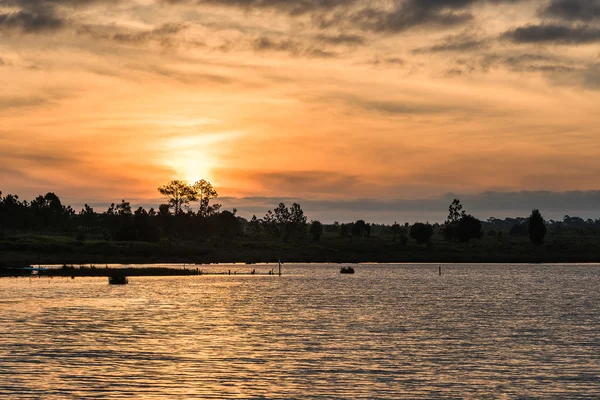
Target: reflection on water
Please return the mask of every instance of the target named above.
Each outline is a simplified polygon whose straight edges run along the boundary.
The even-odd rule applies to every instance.
[[[340,275],[338,265],[285,265],[284,276],[204,276],[156,278],[131,278],[129,286],[108,286],[106,278],[48,279],[0,279],[0,393],[3,398],[242,398],[340,398],[523,397],[588,398],[600,395],[600,266],[579,265],[443,266],[444,276],[438,277],[438,265],[360,265],[355,275]],[[252,266],[264,273],[273,266]]]

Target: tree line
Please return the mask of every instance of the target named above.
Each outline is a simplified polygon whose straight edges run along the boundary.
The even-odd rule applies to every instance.
[[[63,204],[57,195],[51,192],[37,197],[29,202],[11,194],[4,196],[0,193],[0,236],[3,230],[39,231],[52,230],[74,232],[78,239],[96,238],[104,240],[157,242],[162,239],[180,239],[187,240],[202,239],[229,240],[246,235],[258,238],[277,238],[285,242],[297,243],[307,241],[319,242],[324,233],[352,240],[385,235],[405,246],[410,239],[422,245],[431,245],[433,235],[437,232],[443,235],[444,240],[465,243],[485,236],[483,225],[489,227],[487,235],[501,238],[503,232],[499,228],[510,225],[509,234],[515,236],[528,236],[533,244],[543,244],[548,228],[557,234],[566,230],[584,231],[600,225],[600,220],[586,220],[576,217],[565,216],[563,221],[545,221],[538,210],[533,210],[529,218],[503,219],[491,218],[483,222],[466,212],[457,198],[449,206],[447,220],[442,224],[432,224],[419,222],[412,224],[371,224],[361,220],[349,223],[322,224],[318,221],[308,221],[307,217],[299,204],[295,203],[288,207],[283,202],[260,218],[254,215],[249,221],[237,215],[237,210],[222,210],[222,206],[216,202],[218,193],[211,183],[203,179],[191,184],[177,179],[157,188],[166,201],[156,209],[133,208],[126,200],[112,204],[104,211],[98,212],[87,204],[78,212],[69,206]]]

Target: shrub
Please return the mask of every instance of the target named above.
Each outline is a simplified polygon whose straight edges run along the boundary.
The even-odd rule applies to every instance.
[[[416,223],[411,227],[410,236],[420,244],[424,244],[429,242],[433,234],[433,228],[430,224]]]

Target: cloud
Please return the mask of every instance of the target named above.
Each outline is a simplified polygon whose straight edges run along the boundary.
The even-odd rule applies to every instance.
[[[395,115],[433,114],[449,111],[450,107],[437,105],[430,105],[410,104],[402,102],[377,100],[357,99],[352,100],[352,104],[366,110],[384,114]]]
[[[342,34],[334,35],[320,34],[316,36],[316,40],[322,42],[333,45],[359,45],[364,44],[364,38],[361,36],[353,34]]]
[[[449,52],[462,52],[460,53],[483,49],[489,46],[489,42],[485,39],[476,37],[476,34],[466,32],[458,35],[447,36],[439,42],[436,43],[430,46],[422,47],[413,50],[413,53],[417,54],[426,53]]]
[[[295,192],[298,188],[302,188],[302,191],[307,194],[322,194],[326,193],[333,194],[337,193],[342,190],[348,190],[360,183],[358,176],[334,172],[322,171],[303,171],[299,172],[292,172],[278,173],[274,172],[268,173],[256,173],[248,175],[248,179],[253,179],[261,185],[265,187],[271,188],[275,187],[283,193]]]
[[[508,66],[511,70],[521,72],[571,72],[579,70],[571,64],[570,60],[553,55],[548,54],[528,53],[523,53],[505,57],[501,61]]]
[[[181,3],[204,4],[219,6],[236,7],[246,9],[271,9],[295,15],[299,15],[318,11],[331,10],[340,7],[346,7],[358,1],[356,0],[296,0],[292,1],[288,0],[163,0],[169,3]]]
[[[173,36],[186,29],[187,25],[179,23],[166,23],[153,28],[153,29],[130,33],[118,33],[113,35],[112,39],[118,42],[136,44],[145,43],[151,41],[157,41],[166,46],[173,44]]]
[[[300,56],[322,58],[327,58],[336,57],[337,54],[331,51],[308,44],[303,43],[299,41],[287,39],[272,39],[266,36],[260,36],[253,41],[253,49],[258,52],[267,51],[280,51],[287,52],[295,56]]]
[[[432,27],[448,27],[462,24],[473,19],[473,15],[469,12],[463,10],[474,2],[473,0],[441,1],[432,1],[408,0],[404,2],[397,2],[397,4],[393,9],[389,10],[374,8],[366,8],[359,11],[351,16],[352,23],[355,24],[363,29],[381,33],[396,33],[404,31],[408,29],[421,26]]]
[[[600,41],[600,29],[584,25],[573,26],[553,24],[544,24],[540,25],[530,25],[518,28],[505,33],[504,37],[509,39],[515,43],[547,43],[570,44],[581,44],[592,43]]]
[[[327,103],[337,103],[347,108],[353,115],[361,111],[390,117],[399,116],[417,116],[442,114],[450,112],[459,113],[466,110],[470,112],[475,111],[470,107],[457,107],[453,105],[442,102],[428,102],[416,100],[412,100],[380,99],[356,96],[356,95],[344,93],[335,93],[315,100]]]
[[[583,85],[587,88],[593,90],[600,90],[600,64],[592,64],[586,69],[583,75]]]
[[[547,17],[573,21],[575,20],[582,21],[591,21],[596,19],[600,19],[600,1],[596,0],[552,0],[542,12],[541,15]]]
[[[0,31],[5,30],[17,30],[24,33],[39,33],[58,30],[64,26],[65,22],[62,18],[58,17],[52,10],[39,10],[35,11],[23,10],[8,13],[0,14]]]
[[[89,6],[96,3],[111,5],[117,2],[117,0],[3,0],[3,5],[15,8],[18,10],[0,14],[0,31],[17,31],[21,33],[32,34],[38,34],[56,31],[64,28],[71,23],[68,16],[69,13],[64,10],[65,7],[75,7],[80,8]]]
[[[36,96],[0,96],[0,110],[7,110],[11,109],[18,108],[34,107],[50,103],[50,102],[47,98]]]
[[[386,66],[402,66],[406,64],[405,60],[399,57],[385,57],[377,56],[367,63],[369,64],[379,66],[385,65]]]

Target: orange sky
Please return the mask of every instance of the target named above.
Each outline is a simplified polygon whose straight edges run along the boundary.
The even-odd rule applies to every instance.
[[[27,198],[51,190],[72,203],[107,203],[125,198],[150,204],[160,201],[156,188],[170,179],[209,179],[224,197],[288,197],[327,201],[361,199],[426,199],[452,192],[473,195],[486,191],[509,192],[548,190],[554,192],[599,190],[600,160],[600,0],[409,0],[401,1],[331,0],[123,0],[2,0],[0,8],[0,190]]]

